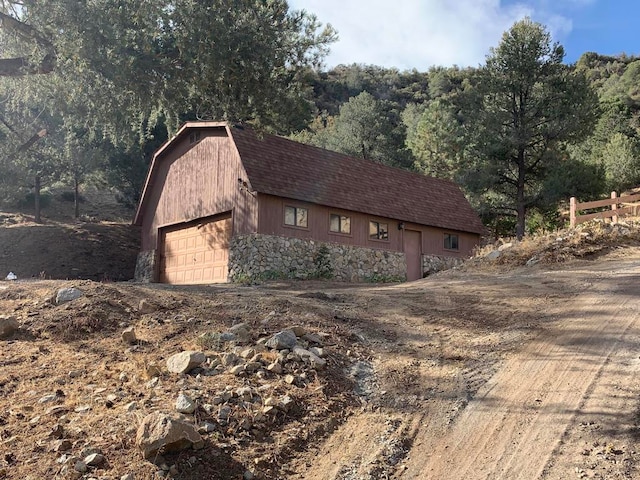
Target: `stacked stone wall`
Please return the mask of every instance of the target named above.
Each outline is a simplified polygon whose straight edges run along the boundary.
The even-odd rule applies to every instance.
[[[422,255],[423,271],[423,275],[426,276],[445,270],[453,268],[463,263],[464,259],[463,258],[447,257],[432,255]]]
[[[229,281],[239,282],[283,278],[295,278],[300,279],[323,278],[354,282],[383,282],[404,281],[406,277],[406,263],[404,253],[292,238],[257,234],[237,236],[231,240],[229,256]]]
[[[135,269],[134,280],[138,282],[148,283],[156,281],[155,276],[156,265],[157,257],[156,250],[151,250],[147,251],[143,251],[138,254]]]

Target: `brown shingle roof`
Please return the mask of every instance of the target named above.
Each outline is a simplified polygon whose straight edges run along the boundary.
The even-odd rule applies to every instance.
[[[447,229],[477,233],[483,233],[484,228],[479,218],[457,185],[450,181],[426,176],[303,144],[272,135],[258,135],[249,128],[230,127],[229,130],[237,148],[248,176],[251,187],[258,192],[405,221]]]

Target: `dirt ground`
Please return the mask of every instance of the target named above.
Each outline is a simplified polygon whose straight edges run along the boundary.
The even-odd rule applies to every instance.
[[[316,281],[264,283],[260,285],[177,287],[117,282],[117,255],[136,250],[126,219],[89,217],[77,223],[60,217],[46,218],[47,236],[27,232],[43,228],[12,212],[0,232],[0,244],[5,252],[0,269],[16,263],[36,268],[49,260],[48,271],[61,275],[20,275],[17,281],[0,281],[0,314],[16,316],[21,328],[0,344],[0,479],[122,479],[254,479],[365,480],[394,479],[640,479],[640,333],[639,312],[640,249],[635,242],[619,242],[620,247],[603,249],[601,234],[583,233],[545,240],[543,249],[532,244],[506,253],[496,262],[478,262],[419,281],[392,285],[358,285]],[[258,342],[293,324],[312,334],[326,355],[327,367],[320,369],[293,358],[280,373],[265,370],[236,376],[228,370],[177,375],[167,372],[166,358],[183,350],[203,350],[211,361],[233,352],[241,355]],[[204,448],[159,456],[154,463],[144,460],[136,443],[136,428],[150,411],[174,412],[178,393],[186,393],[197,402],[196,412],[185,417],[203,431]],[[47,255],[46,249],[65,242],[66,227],[88,232],[92,227],[104,229],[100,252],[80,234],[78,244]],[[74,471],[73,462],[95,451],[103,454],[107,461],[82,473]],[[221,333],[240,323],[247,323],[251,338],[235,342],[220,342]],[[60,287],[77,287],[84,296],[58,306],[51,300]],[[67,275],[62,265],[79,264],[86,255],[69,260],[74,251],[91,253],[82,273]],[[31,243],[22,248],[5,242],[18,228]],[[121,332],[133,326],[138,340],[132,346],[122,341]],[[273,398],[287,398],[290,408],[267,408]],[[231,413],[226,421],[219,421],[222,407]]]
[[[60,194],[52,195],[44,210],[42,223],[34,223],[31,208],[12,209],[0,208],[0,278],[5,278],[10,271],[21,279],[30,278],[53,279],[89,279],[97,281],[121,281],[133,278],[140,239],[139,228],[131,226],[133,211],[117,203],[114,194],[92,191],[83,194],[79,219],[73,219],[73,203],[62,199]]]

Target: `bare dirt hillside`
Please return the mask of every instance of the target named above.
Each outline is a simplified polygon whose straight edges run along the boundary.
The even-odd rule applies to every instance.
[[[81,281],[19,281],[0,284],[0,310],[17,318],[20,329],[0,343],[0,477],[20,479],[64,478],[285,479],[494,479],[639,478],[638,429],[640,405],[640,328],[637,304],[640,269],[640,248],[629,246],[592,259],[519,267],[481,264],[410,283],[394,285],[350,285],[325,282],[281,282],[252,286],[174,287]],[[182,392],[195,402],[195,412],[182,415],[202,433],[204,447],[144,459],[135,440],[141,420],[154,410],[176,415],[176,402]],[[264,339],[294,325],[300,346],[323,354],[325,364],[261,346]],[[166,360],[183,349],[204,351],[208,361],[188,374],[169,373]],[[83,296],[68,303],[56,304],[52,297],[60,287],[77,287]],[[103,461],[78,472],[75,466],[93,452],[105,456]],[[248,335],[230,340],[224,334],[243,322]],[[137,339],[132,345],[120,337],[125,328],[133,326]]]
[[[81,216],[77,219],[73,219],[73,203],[58,193],[51,196],[42,213],[43,223],[35,223],[30,207],[0,209],[0,278],[5,278],[10,271],[20,278],[85,279],[100,281],[121,281],[133,278],[136,258],[139,248],[139,230],[131,225],[133,211],[117,203],[113,193],[90,191],[83,194],[80,210]]]

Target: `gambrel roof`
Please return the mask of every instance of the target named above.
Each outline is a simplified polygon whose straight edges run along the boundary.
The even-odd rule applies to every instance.
[[[195,129],[208,128],[225,129],[235,146],[248,177],[248,184],[253,191],[362,213],[451,230],[481,234],[485,231],[482,223],[458,186],[450,181],[426,176],[366,160],[303,144],[279,136],[257,133],[249,127],[240,127],[218,122],[189,122],[182,127],[176,136],[163,145],[154,156],[136,218],[135,223],[140,224],[140,213],[152,179],[154,166],[165,151],[175,142]]]

